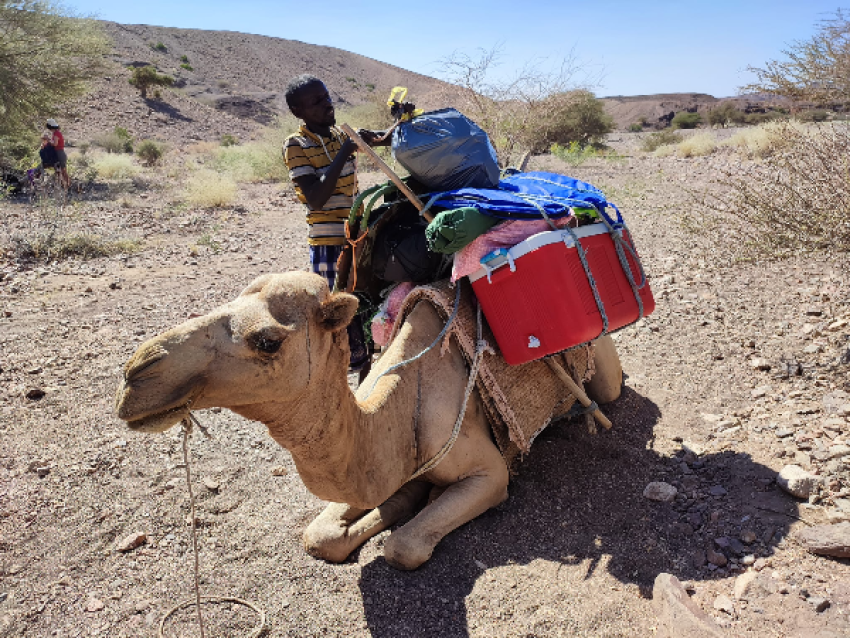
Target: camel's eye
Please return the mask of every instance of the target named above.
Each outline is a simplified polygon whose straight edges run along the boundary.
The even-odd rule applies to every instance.
[[[279,337],[261,334],[258,334],[251,337],[250,342],[255,349],[266,354],[274,354],[279,350],[283,342]]]

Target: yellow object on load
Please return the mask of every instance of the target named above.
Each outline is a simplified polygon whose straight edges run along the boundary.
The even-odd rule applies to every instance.
[[[402,107],[405,106],[403,102],[409,90],[405,87],[394,87],[391,91],[387,104],[390,108],[397,107]],[[424,113],[424,109],[413,109],[412,111],[404,112],[398,120],[402,122],[407,121]]]

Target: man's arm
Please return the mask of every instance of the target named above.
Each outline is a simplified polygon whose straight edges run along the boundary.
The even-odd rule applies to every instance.
[[[320,177],[313,175],[304,175],[293,180],[304,195],[311,210],[319,211],[323,208],[335,190],[337,182],[348,158],[356,151],[356,145],[351,139],[345,139],[338,153],[324,174]]]
[[[392,136],[386,134],[386,131],[373,131],[365,129],[358,130],[358,135],[370,146],[389,146],[392,140]]]

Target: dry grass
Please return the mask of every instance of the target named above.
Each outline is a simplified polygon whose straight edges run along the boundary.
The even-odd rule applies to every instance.
[[[207,169],[201,169],[190,177],[186,187],[185,198],[188,205],[201,208],[220,208],[228,206],[234,201],[238,187],[237,183],[231,176]]]
[[[798,135],[806,135],[814,129],[808,125],[793,121],[782,121],[764,124],[757,127],[744,129],[723,143],[724,146],[730,146],[736,149],[744,155],[753,158],[764,158],[777,151],[787,148],[789,143],[796,139]]]
[[[753,149],[760,149],[759,161],[742,161],[738,166],[724,168],[715,181],[715,187],[703,200],[703,207],[693,218],[694,229],[701,233],[712,230],[731,247],[744,256],[778,257],[815,250],[826,251],[850,251],[850,129],[845,123],[808,126],[790,123],[774,123],[762,128],[770,141]]]
[[[687,158],[692,157],[709,155],[715,151],[717,147],[717,142],[713,134],[706,132],[702,132],[691,136],[682,141],[676,148],[676,154],[680,157]]]
[[[93,160],[92,165],[98,176],[104,179],[109,180],[128,179],[134,176],[138,172],[138,168],[133,162],[132,156],[121,154],[105,154],[97,157]]]

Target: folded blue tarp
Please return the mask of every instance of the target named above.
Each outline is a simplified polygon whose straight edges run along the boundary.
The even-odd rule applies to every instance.
[[[569,214],[571,208],[594,208],[603,214],[608,206],[616,211],[617,221],[622,221],[618,210],[606,198],[602,191],[590,184],[562,175],[544,172],[513,173],[500,180],[498,189],[464,188],[435,195],[434,206],[450,209],[466,207],[475,207],[483,214],[505,219],[541,219],[541,208],[549,217],[558,218]]]

